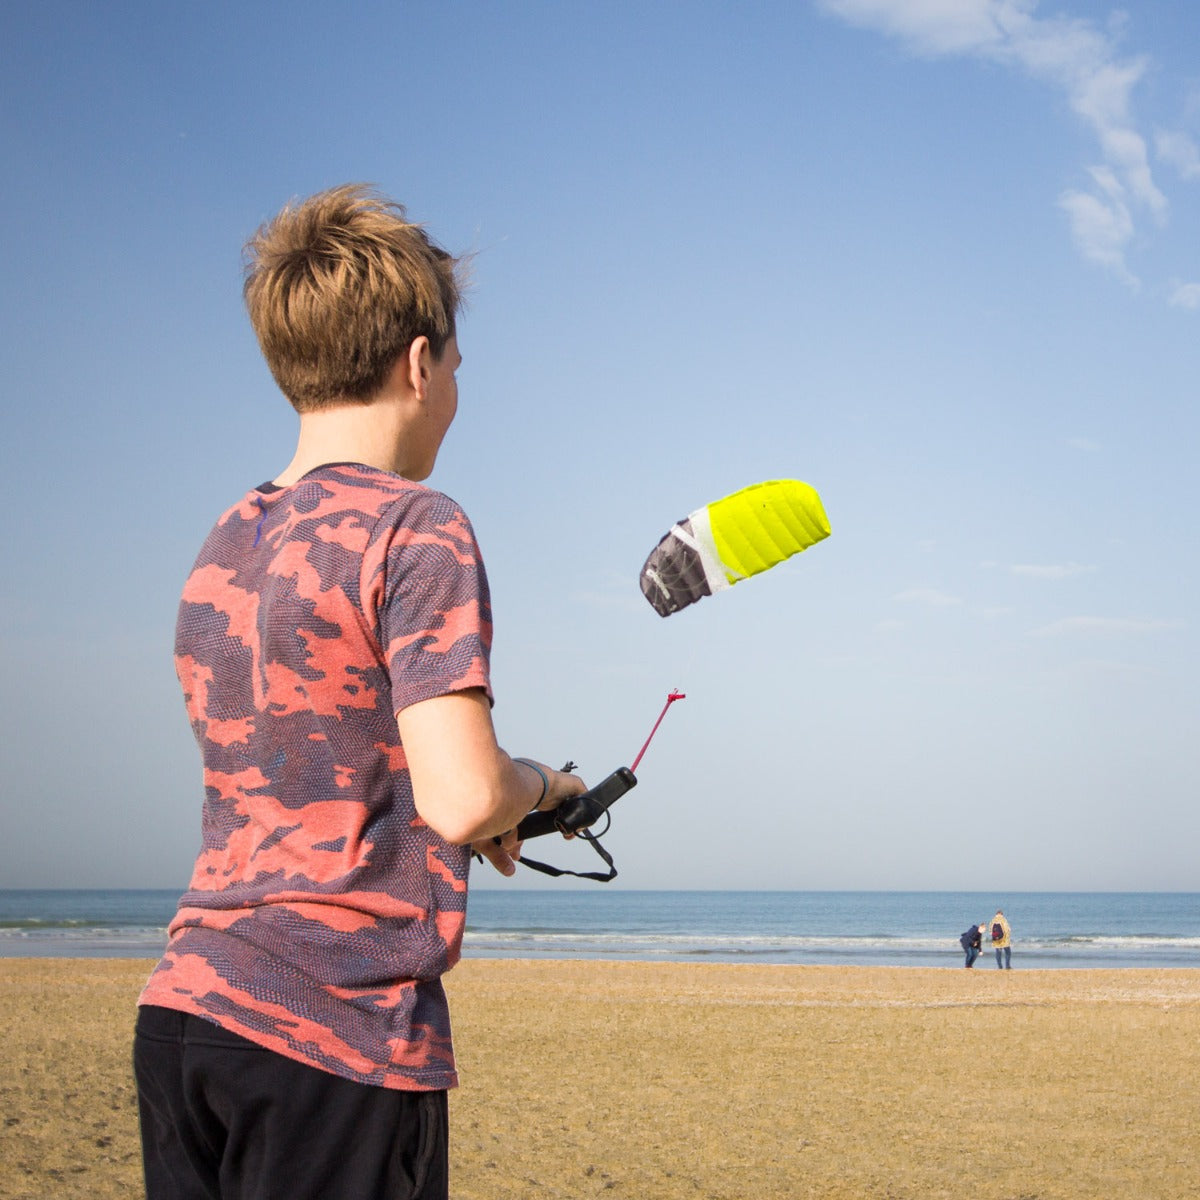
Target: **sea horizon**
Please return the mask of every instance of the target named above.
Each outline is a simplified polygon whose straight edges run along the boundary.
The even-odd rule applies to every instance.
[[[577,887],[527,889],[475,888],[471,890],[463,947],[464,958],[550,958],[890,966],[963,966],[958,935],[972,924],[988,921],[1002,907],[1013,926],[1013,965],[1027,968],[1200,967],[1200,893],[1123,891],[1087,892],[898,891],[894,890],[610,889]],[[158,957],[166,944],[165,930],[182,890],[154,888],[0,888],[0,957]],[[982,967],[995,965],[985,938]]]

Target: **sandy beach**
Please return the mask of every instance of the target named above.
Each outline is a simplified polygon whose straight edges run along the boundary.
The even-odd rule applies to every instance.
[[[964,1196],[1016,1200],[1200,1197],[1200,970],[1076,970],[1044,971],[467,960],[448,976],[463,1085],[451,1096],[453,1193],[456,1200],[515,1200],[599,1196],[627,1200],[745,1200],[752,1197],[922,1198]],[[0,996],[5,1023],[0,1075],[0,1197],[15,1199],[136,1197],[142,1194],[135,1108],[129,1064],[134,1002],[151,962],[113,959],[1,959]]]

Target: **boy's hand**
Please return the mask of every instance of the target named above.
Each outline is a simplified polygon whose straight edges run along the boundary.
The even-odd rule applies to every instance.
[[[471,844],[471,849],[475,854],[487,858],[498,872],[505,876],[510,877],[516,873],[516,862],[520,857],[522,843],[517,840],[515,828],[496,838],[486,838]]]

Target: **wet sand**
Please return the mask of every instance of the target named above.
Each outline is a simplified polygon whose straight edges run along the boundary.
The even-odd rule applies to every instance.
[[[735,1200],[814,1197],[896,1200],[972,1197],[1018,1200],[1200,1197],[1200,970],[976,970],[468,960],[448,975],[462,1084],[451,1096],[454,1200],[517,1200],[598,1196],[624,1200]],[[5,1026],[0,1066],[0,1194],[5,1200],[140,1197],[140,1155],[129,1063],[134,1004],[151,962],[114,959],[0,959],[0,1004]]]

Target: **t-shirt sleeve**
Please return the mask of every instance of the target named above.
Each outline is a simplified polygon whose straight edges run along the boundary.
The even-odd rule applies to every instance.
[[[424,489],[407,498],[393,513],[384,557],[379,631],[391,684],[393,712],[426,699],[480,686],[492,700],[489,669],[492,628],[490,595],[482,557],[469,519],[451,499],[435,491]]]

